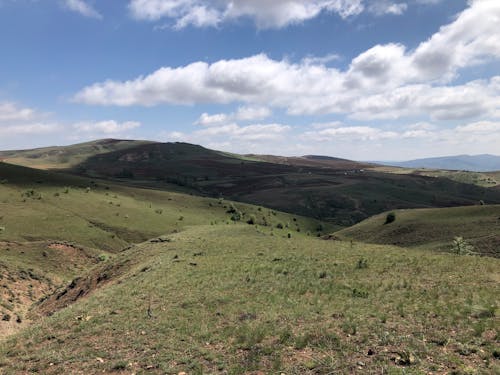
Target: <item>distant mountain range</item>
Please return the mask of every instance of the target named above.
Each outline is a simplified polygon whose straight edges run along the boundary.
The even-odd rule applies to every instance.
[[[434,169],[457,170],[463,170],[479,172],[497,171],[500,170],[500,156],[498,156],[487,154],[481,155],[463,155],[443,157],[428,158],[399,162],[375,162],[378,164],[409,168],[425,168]]]

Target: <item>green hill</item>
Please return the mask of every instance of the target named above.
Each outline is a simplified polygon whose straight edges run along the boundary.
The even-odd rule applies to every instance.
[[[233,200],[270,207],[279,210],[332,222],[339,225],[349,226],[373,215],[392,209],[402,208],[445,207],[476,204],[481,200],[491,203],[500,203],[500,191],[452,181],[448,179],[423,176],[390,174],[361,169],[362,165],[340,159],[312,157],[304,158],[311,165],[305,165],[298,161],[276,162],[274,158],[259,162],[254,155],[249,159],[209,150],[199,146],[180,143],[156,143],[93,156],[78,166],[77,173],[85,175],[119,179],[130,184],[165,189],[167,185],[176,184],[186,191],[213,197],[223,196]]]
[[[368,243],[396,245],[406,247],[420,247],[443,251],[450,251],[452,242],[455,237],[463,237],[473,245],[476,251],[482,254],[500,257],[500,205],[486,205],[484,206],[458,207],[454,208],[401,210],[394,211],[396,219],[394,222],[386,224],[387,213],[381,214],[368,219],[358,224],[335,233],[336,237]]]
[[[44,169],[63,169],[73,167],[84,161],[91,156],[112,151],[125,149],[139,145],[151,143],[147,141],[105,139],[68,146],[58,146],[41,148],[30,150],[22,150],[0,151],[0,160],[14,164],[35,168]]]
[[[84,271],[89,267],[130,246],[162,235],[181,231],[191,226],[223,224],[228,227],[238,221],[264,225],[270,231],[282,227],[281,231],[292,232],[296,235],[316,234],[317,228],[333,230],[334,226],[311,219],[282,213],[259,207],[219,199],[205,198],[171,192],[134,188],[98,180],[33,169],[0,163],[0,281],[3,287],[0,294],[0,318],[5,316],[7,320],[0,320],[0,336],[21,327],[28,307],[36,300],[49,294],[58,286]],[[21,323],[16,322],[18,316]]]
[[[415,250],[402,251],[396,247],[323,240],[277,232],[272,236],[264,228],[245,225],[195,226],[183,232],[171,235],[162,243],[143,243],[119,254],[78,278],[35,307],[32,313],[38,322],[0,345],[0,369],[6,373],[104,373],[200,374],[287,373],[291,374],[364,373],[495,373],[498,369],[497,298],[499,291],[498,259],[439,254]]]
[[[482,200],[489,204],[500,204],[500,190],[481,187],[448,179],[414,175],[387,173],[374,170],[368,165],[342,159],[314,156],[295,158],[256,155],[246,156],[224,153],[185,143],[163,143],[105,140],[62,148],[66,154],[73,154],[71,163],[61,163],[58,167],[77,175],[93,178],[106,179],[114,183],[192,194],[216,198],[220,197],[256,205],[331,222],[337,225],[350,226],[373,215],[392,209],[444,207],[473,205]],[[38,159],[34,158],[33,167],[40,163],[48,163],[46,153],[42,150],[18,152],[17,157],[27,154],[43,155]],[[29,162],[30,158],[23,158],[24,162]],[[11,162],[17,159],[7,159]]]

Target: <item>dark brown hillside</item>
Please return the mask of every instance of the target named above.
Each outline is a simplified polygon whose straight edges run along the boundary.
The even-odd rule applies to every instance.
[[[341,159],[312,156],[299,158],[261,157],[267,161],[257,160],[257,156],[243,157],[218,152],[194,145],[182,143],[154,143],[92,156],[72,171],[89,176],[117,179],[127,183],[166,189],[175,184],[194,193],[216,197],[221,196],[240,201],[269,207],[288,212],[330,221],[340,225],[348,226],[375,214],[396,208],[414,208],[447,207],[479,204],[480,200],[490,203],[500,203],[500,191],[456,182],[446,179],[412,175],[397,175],[367,170],[368,165]]]

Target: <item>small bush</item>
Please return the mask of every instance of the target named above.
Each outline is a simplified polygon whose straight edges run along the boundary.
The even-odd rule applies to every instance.
[[[240,221],[242,217],[242,213],[240,211],[236,210],[236,211],[232,213],[231,218],[231,220],[235,222]]]
[[[247,224],[251,225],[255,225],[256,223],[256,217],[254,215],[250,215],[249,219],[247,220]]]
[[[362,259],[359,259],[356,265],[356,269],[364,269],[368,268],[368,261],[366,259],[360,258]]]
[[[99,262],[103,262],[109,259],[109,256],[106,254],[100,254],[97,258]]]
[[[455,237],[452,243],[452,250],[455,254],[462,255],[473,255],[475,254],[474,249],[474,247],[467,241],[462,237],[458,236],[459,237]]]
[[[282,223],[280,221],[276,226],[276,228],[281,229],[285,228],[284,227]]]
[[[156,209],[155,212],[156,213],[160,215],[163,214],[163,209]]]
[[[391,212],[387,214],[385,223],[384,224],[386,225],[391,223],[395,221],[396,219],[396,214],[393,212]]]

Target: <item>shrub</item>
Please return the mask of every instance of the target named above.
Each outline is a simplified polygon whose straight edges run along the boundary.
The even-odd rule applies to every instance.
[[[240,221],[242,217],[242,213],[240,211],[236,210],[232,213],[231,218],[231,220],[235,222]]]
[[[103,262],[109,259],[109,256],[105,254],[100,254],[97,258],[99,262]]]
[[[238,211],[232,202],[229,206],[229,207],[226,212],[229,213],[231,213],[232,214],[237,212]]]
[[[473,255],[475,254],[473,246],[461,236],[457,236],[459,237],[455,237],[452,243],[452,248],[453,252],[459,255]]]
[[[251,225],[255,225],[256,223],[256,217],[254,215],[250,215],[249,219],[247,220],[247,224]]]
[[[362,259],[359,259],[356,265],[356,269],[364,269],[368,268],[368,261],[366,259],[360,258]]]
[[[160,215],[163,213],[163,209],[156,209],[155,212],[156,213]]]
[[[276,226],[276,228],[281,229],[285,228],[284,227],[282,223],[280,221]]]
[[[384,224],[386,225],[391,223],[395,221],[396,219],[396,214],[393,212],[391,212],[387,214],[385,223]]]

